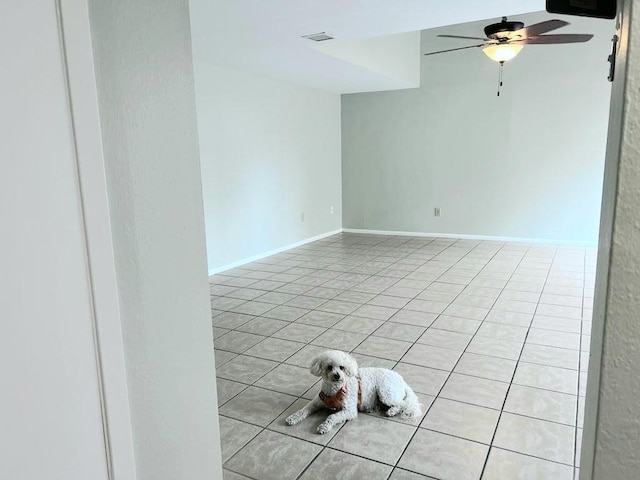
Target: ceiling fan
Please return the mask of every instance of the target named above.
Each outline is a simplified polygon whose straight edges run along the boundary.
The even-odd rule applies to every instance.
[[[479,37],[452,35],[437,35],[439,37],[481,41],[482,43],[426,53],[427,56],[461,50],[482,47],[484,53],[491,59],[500,63],[500,87],[502,83],[502,67],[505,62],[514,58],[522,49],[524,45],[540,45],[557,44],[580,43],[589,41],[594,36],[590,34],[561,34],[543,35],[560,28],[569,25],[569,22],[557,19],[552,19],[527,26],[521,21],[508,21],[507,17],[503,17],[501,22],[488,25],[484,28],[485,38]]]
[[[579,43],[588,41],[594,36],[590,34],[564,34],[542,35],[568,25],[569,22],[557,19],[548,20],[525,27],[524,23],[519,21],[508,21],[507,17],[503,17],[501,22],[488,25],[483,29],[487,38],[478,37],[451,35],[437,35],[440,37],[482,41],[482,43],[428,53],[424,55],[431,55],[472,48],[482,47],[490,58],[500,62],[512,59],[525,44],[556,44]],[[511,57],[505,52],[515,52]]]

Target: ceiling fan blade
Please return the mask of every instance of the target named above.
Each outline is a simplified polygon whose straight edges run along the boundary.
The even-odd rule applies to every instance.
[[[461,50],[480,47],[483,47],[488,45],[487,43],[483,43],[483,44],[472,45],[468,46],[455,48],[432,52],[426,53],[424,54],[425,56],[443,53]]]
[[[509,43],[528,44],[559,44],[580,43],[589,41],[594,36],[590,34],[561,34],[557,35],[545,35],[530,37],[520,40]]]
[[[525,37],[537,36],[557,29],[565,26],[570,24],[568,22],[557,19],[553,19],[531,25],[517,31],[517,34],[520,34]]]
[[[487,41],[490,39],[479,37],[464,36],[452,35],[437,35],[437,37],[452,38],[464,39],[475,40],[483,41]]]

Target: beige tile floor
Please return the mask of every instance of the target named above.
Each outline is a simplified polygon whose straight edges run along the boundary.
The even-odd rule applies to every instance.
[[[210,281],[223,459],[225,479],[325,479],[416,480],[428,478],[455,480],[573,479],[578,471],[591,323],[596,249],[454,239],[340,234],[213,276]],[[425,406],[426,415],[416,423],[386,418],[379,413],[365,414],[322,437],[314,429],[328,413],[322,412],[294,427],[285,426],[284,418],[318,393],[318,380],[307,371],[311,358],[329,347],[353,352],[361,366],[381,366],[398,370],[412,386]]]

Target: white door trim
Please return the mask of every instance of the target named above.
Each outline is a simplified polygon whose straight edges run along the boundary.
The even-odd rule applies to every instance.
[[[93,308],[93,322],[97,371],[101,388],[101,402],[107,462],[110,480],[121,479],[136,479],[136,473],[132,425],[130,411],[116,274],[107,191],[96,83],[87,0],[56,0],[59,14],[59,23],[64,57],[70,113],[71,117],[82,207]]]
[[[603,351],[607,311],[609,302],[609,280],[617,204],[618,179],[622,140],[625,119],[624,115],[626,94],[628,50],[632,1],[627,0],[618,2],[618,15],[616,21],[616,34],[619,38],[611,96],[608,133],[603,186],[596,279],[594,299],[588,375],[586,394],[580,467],[580,479],[592,479],[593,475],[598,431],[598,419],[600,404],[603,358]]]

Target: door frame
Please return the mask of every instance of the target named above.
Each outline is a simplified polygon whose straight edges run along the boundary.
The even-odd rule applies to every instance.
[[[100,397],[106,461],[109,479],[137,479],[132,427],[117,282],[101,133],[98,98],[94,65],[88,6],[88,0],[55,0],[58,17],[58,25],[64,68],[81,203],[92,307],[92,321],[97,373],[100,389]]]
[[[87,0],[55,0],[58,9],[60,35],[64,56],[66,79],[81,197],[93,308],[93,322],[97,372],[100,380],[102,415],[109,478],[136,479],[136,473],[133,430],[130,409],[114,253],[111,231],[104,159],[103,155],[98,101]],[[601,365],[608,277],[617,186],[617,175],[622,129],[622,103],[626,73],[626,48],[629,30],[625,17],[629,15],[630,2],[622,0],[620,4],[618,35],[620,42],[612,93],[606,156],[592,334],[591,355],[589,365],[587,396],[580,473],[582,479],[592,479]]]
[[[627,52],[630,26],[631,0],[619,0],[616,22],[617,49],[616,50],[614,75],[611,93],[609,122],[605,160],[597,261],[590,350],[581,453],[580,470],[580,479],[589,480],[593,478],[595,452],[598,433],[598,415],[600,398],[605,328],[607,320],[606,316],[609,299],[609,281],[618,188],[618,178],[623,130],[625,94],[627,78]]]

